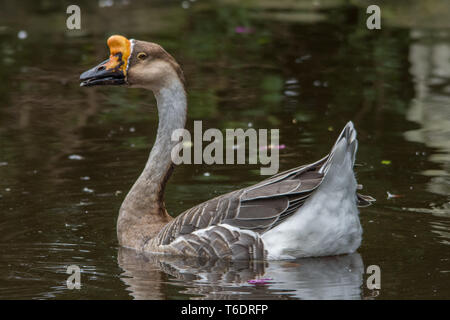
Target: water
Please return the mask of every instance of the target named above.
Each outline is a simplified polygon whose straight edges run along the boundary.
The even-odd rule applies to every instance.
[[[234,5],[232,1],[154,2],[152,6],[139,1],[81,2],[82,30],[69,32],[65,27],[65,6],[42,1],[9,2],[0,13],[0,299],[128,299],[132,298],[177,299],[227,298],[236,299],[393,299],[449,298],[450,190],[450,4],[444,1],[410,1],[382,2],[382,30],[366,30],[364,1],[349,5],[340,0],[285,2],[270,7],[267,3]],[[157,120],[154,97],[148,91],[120,88],[79,88],[78,74],[108,57],[105,39],[113,33],[160,43],[180,61],[188,81],[189,105],[188,129],[193,129],[193,120],[203,120],[203,128],[280,128],[280,142],[287,147],[279,151],[281,171],[319,159],[327,153],[341,129],[349,119],[355,122],[360,143],[356,171],[364,192],[377,198],[376,205],[360,210],[364,236],[361,248],[354,255],[252,265],[147,257],[118,247],[115,228],[117,213],[122,200],[144,166],[156,132]],[[178,167],[165,190],[168,211],[174,215],[212,197],[260,181],[259,165],[187,165]],[[81,290],[66,289],[66,266],[74,264],[81,267]],[[376,265],[381,268],[381,290],[367,289],[367,266]],[[258,276],[268,279],[264,285],[247,283]]]

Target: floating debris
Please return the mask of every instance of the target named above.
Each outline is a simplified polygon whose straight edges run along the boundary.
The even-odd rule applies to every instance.
[[[113,0],[99,0],[98,4],[101,8],[105,7],[109,7],[113,6],[114,2]]]
[[[274,279],[268,278],[261,278],[263,279],[258,279],[248,280],[248,283],[251,284],[261,285],[269,283],[269,282]]]
[[[81,156],[76,154],[73,154],[69,156],[68,159],[73,160],[81,160],[85,158]]]
[[[84,176],[79,178],[82,180],[86,180],[84,181],[90,180],[90,177],[88,176]]]
[[[285,93],[284,94],[289,97],[294,97],[299,95],[299,93],[295,91],[291,90],[287,90],[283,92]]]
[[[92,204],[92,202],[87,202],[81,201],[76,205],[79,206],[87,206]]]
[[[210,173],[209,172],[205,172],[203,175],[207,177],[211,176],[210,175]]]
[[[84,189],[83,187],[83,192],[89,193],[93,193],[94,191],[94,190],[87,187],[85,187]]]
[[[115,196],[117,196],[123,193],[121,192],[123,191],[118,190],[116,191],[115,192]]]
[[[298,80],[294,78],[291,78],[287,80],[286,79],[285,84],[290,85],[298,84]]]
[[[239,26],[235,27],[235,33],[242,34],[246,34],[253,33],[253,28],[242,26]]]
[[[183,9],[187,9],[191,6],[190,5],[189,1],[183,1],[181,5]]]
[[[391,163],[391,161],[389,160],[383,160],[382,159],[381,164],[386,165],[390,165]]]
[[[301,63],[311,58],[311,55],[305,55],[301,57],[295,59],[295,63]]]
[[[397,198],[404,197],[401,195],[391,194],[388,190],[387,193],[387,199]]]
[[[28,37],[28,33],[24,30],[20,30],[22,31],[19,31],[17,37],[22,40],[26,39]]]
[[[0,162],[0,166],[7,166],[8,164],[8,162]]]

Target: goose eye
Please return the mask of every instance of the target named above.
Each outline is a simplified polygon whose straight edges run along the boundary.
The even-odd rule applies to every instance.
[[[147,54],[143,52],[141,52],[137,55],[138,59],[143,60],[145,60],[147,58]]]

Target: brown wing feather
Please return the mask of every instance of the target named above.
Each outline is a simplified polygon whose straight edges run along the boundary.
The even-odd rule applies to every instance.
[[[162,251],[166,250],[190,256],[213,257],[221,258],[228,257],[234,260],[245,259],[257,260],[264,257],[265,253],[263,244],[260,235],[273,228],[297,212],[313,193],[322,183],[335,155],[335,147],[345,138],[351,151],[353,164],[357,146],[356,135],[351,122],[344,128],[330,154],[317,162],[283,172],[252,186],[217,197],[186,211],[161,229],[156,238],[152,239],[152,243],[160,247]],[[355,202],[360,206],[368,206],[375,200],[371,197],[355,194]]]
[[[318,172],[322,165],[328,160],[328,156],[315,163],[286,171],[252,186],[245,188],[220,196],[198,205],[182,213],[162,229],[154,240],[157,245],[164,247],[170,247],[170,251],[189,256],[216,258],[229,258],[233,260],[259,260],[264,258],[266,254],[263,243],[260,237],[262,234],[278,225],[295,213],[301,207],[323,180],[325,174]],[[356,194],[356,201],[359,206],[368,206],[374,199],[368,196]]]
[[[325,158],[315,163],[287,171],[265,180],[255,185],[220,196],[198,205],[184,212],[162,229],[157,236],[157,244],[162,245],[168,245],[181,236],[186,236],[196,231],[220,224],[226,224],[244,230],[249,230],[261,234],[274,227],[295,212],[321,183],[323,178],[317,171],[326,160]]]
[[[184,256],[193,256],[201,258],[208,258],[256,261],[263,261],[266,257],[266,252],[262,240],[256,233],[248,232],[244,230],[234,229],[228,226],[222,225],[217,225],[206,229],[201,232],[195,232],[178,237],[175,241],[170,244],[171,250],[176,252]]]

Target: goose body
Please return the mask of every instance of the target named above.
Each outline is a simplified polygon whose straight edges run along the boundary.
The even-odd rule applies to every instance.
[[[164,187],[174,167],[171,158],[171,151],[177,144],[170,139],[173,130],[184,128],[187,110],[186,96],[182,71],[174,59],[157,44],[135,40],[129,40],[121,36],[113,36],[108,39],[111,54],[110,59],[80,75],[81,86],[115,84],[148,89],[154,92],[157,102],[159,118],[157,137],[144,170],[131,189],[120,208],[117,226],[118,239],[121,246],[147,252],[194,257],[240,260],[288,259],[303,257],[334,255],[354,252],[360,246],[362,235],[358,206],[368,206],[375,199],[357,193],[357,185],[353,170],[357,146],[356,131],[352,122],[347,123],[328,156],[316,162],[280,173],[255,185],[228,193],[200,204],[180,214],[174,219],[167,213],[164,203]]]

